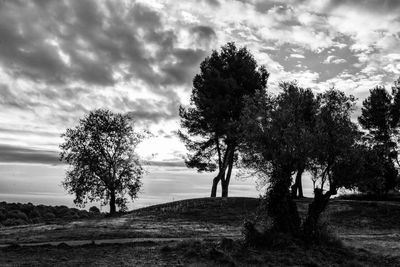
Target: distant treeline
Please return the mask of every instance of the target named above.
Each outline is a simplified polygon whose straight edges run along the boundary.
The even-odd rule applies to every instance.
[[[60,221],[64,221],[81,219],[94,218],[103,216],[100,212],[98,208],[94,206],[89,209],[89,211],[85,210],[81,210],[74,208],[69,208],[66,206],[57,206],[35,205],[31,203],[24,204],[20,203],[12,203],[0,202],[0,226],[12,226],[29,224],[46,223]]]

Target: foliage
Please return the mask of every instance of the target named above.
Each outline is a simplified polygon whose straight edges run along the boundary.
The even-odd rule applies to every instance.
[[[242,130],[240,117],[243,106],[243,97],[250,95],[254,95],[257,90],[265,91],[269,74],[263,66],[259,67],[251,54],[245,47],[237,49],[234,43],[229,43],[222,47],[220,52],[215,51],[200,64],[200,73],[196,75],[193,81],[193,87],[190,106],[186,108],[180,107],[179,112],[181,119],[181,126],[186,129],[187,133],[179,132],[181,138],[190,152],[186,161],[186,165],[199,171],[215,171],[218,167],[218,175],[214,178],[211,196],[216,196],[217,185],[221,180],[222,196],[228,196],[228,188],[233,165],[237,158],[236,153],[237,147],[241,142]]]
[[[277,97],[268,96],[259,91],[254,98],[248,98],[242,119],[246,126],[245,134],[246,142],[241,148],[243,155],[242,163],[245,167],[254,169],[261,173],[269,184],[266,209],[268,215],[273,221],[272,225],[278,231],[296,233],[300,225],[300,221],[295,204],[289,191],[292,180],[292,175],[297,171],[305,169],[312,151],[312,139],[315,123],[315,115],[317,111],[317,103],[311,90],[301,88],[294,82],[279,84],[282,91]]]
[[[293,174],[298,170],[298,166],[302,165],[314,174],[314,200],[310,205],[307,217],[303,225],[304,233],[311,238],[316,236],[320,214],[325,210],[331,196],[336,194],[339,187],[352,188],[355,181],[361,177],[363,168],[353,168],[364,163],[359,155],[362,147],[358,146],[359,134],[356,126],[351,120],[350,116],[354,106],[355,98],[335,89],[331,89],[315,97],[311,91],[302,89],[295,83],[281,83],[282,92],[275,98],[261,93],[254,98],[248,98],[243,114],[243,120],[246,124],[246,143],[241,146],[243,153],[242,163],[246,167],[256,170],[269,184],[266,196],[265,214],[272,221],[271,230],[299,235],[300,221],[296,205],[289,192]]]
[[[115,114],[107,110],[99,109],[91,112],[81,120],[76,127],[68,129],[62,136],[65,140],[60,146],[61,150],[60,159],[70,165],[70,169],[66,172],[66,177],[63,184],[70,194],[75,194],[75,198],[74,202],[79,205],[83,206],[89,201],[102,201],[103,205],[110,204],[110,214],[116,213],[116,206],[125,209],[127,200],[125,196],[128,195],[132,198],[136,198],[141,185],[141,178],[144,172],[134,151],[135,147],[141,141],[142,136],[134,131],[129,118],[127,115]]]
[[[94,213],[98,213],[96,214],[100,213],[100,211],[98,207],[94,206],[93,206],[89,208],[89,212]]]
[[[384,87],[376,87],[370,91],[370,95],[363,101],[362,114],[358,119],[362,127],[367,131],[364,137],[366,143],[371,150],[366,154],[366,161],[370,164],[366,165],[365,174],[366,178],[359,182],[358,189],[362,192],[373,193],[377,195],[386,194],[397,186],[398,182],[398,173],[393,163],[398,162],[397,158],[398,154],[396,137],[398,133],[400,102],[400,95],[398,89],[399,85],[395,81],[395,85],[392,89],[392,96],[387,92]]]
[[[0,225],[10,226],[41,223],[55,221],[64,221],[68,220],[77,219],[92,218],[96,216],[101,216],[101,214],[94,214],[90,213],[85,210],[72,209],[65,206],[57,206],[35,205],[31,203],[24,204],[20,203],[12,203],[0,202]]]

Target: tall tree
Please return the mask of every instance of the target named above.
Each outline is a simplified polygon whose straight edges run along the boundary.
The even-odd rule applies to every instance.
[[[364,129],[368,129],[373,138],[376,143],[382,145],[389,146],[391,141],[391,114],[392,110],[391,105],[392,98],[390,94],[382,87],[376,87],[370,91],[370,95],[363,101],[362,112],[360,117],[358,118],[359,122]]]
[[[220,52],[215,51],[200,64],[200,73],[194,76],[190,107],[185,108],[181,106],[179,110],[182,127],[186,129],[188,133],[178,132],[190,152],[186,161],[186,165],[199,171],[218,171],[217,175],[213,180],[211,197],[216,197],[217,187],[221,181],[222,196],[227,198],[232,169],[237,157],[237,147],[242,141],[242,135],[240,117],[243,106],[243,98],[248,95],[253,95],[258,89],[265,92],[269,74],[263,66],[259,67],[251,54],[245,47],[237,49],[234,43],[229,43],[222,47]]]
[[[67,170],[66,177],[63,183],[68,192],[75,195],[75,203],[83,206],[89,201],[101,201],[105,206],[108,202],[110,206],[110,214],[114,214],[118,205],[122,210],[126,209],[126,194],[135,199],[141,186],[141,178],[144,172],[134,151],[135,147],[142,140],[141,135],[135,132],[132,126],[128,115],[115,114],[107,110],[99,109],[91,112],[82,119],[76,127],[68,129],[62,136],[65,142],[60,145],[61,151],[59,159],[70,165],[70,169]]]
[[[370,91],[370,95],[363,101],[362,114],[358,119],[362,127],[368,131],[365,138],[372,150],[379,156],[380,168],[372,170],[369,173],[369,175],[376,173],[375,182],[374,184],[370,178],[368,183],[362,183],[360,189],[368,191],[375,191],[376,194],[381,194],[382,190],[386,193],[396,186],[397,174],[394,168],[394,161],[398,162],[397,157],[397,144],[394,140],[398,129],[399,119],[400,96],[397,89],[398,85],[395,81],[395,85],[392,89],[393,96],[386,91],[384,87],[376,87]],[[370,189],[365,185],[370,185]],[[378,169],[382,170],[377,173]]]

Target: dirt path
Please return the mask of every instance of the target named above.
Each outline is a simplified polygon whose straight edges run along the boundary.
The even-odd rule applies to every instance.
[[[4,244],[0,244],[0,248],[3,248],[11,246],[32,247],[49,245],[54,246],[65,245],[73,247],[74,246],[79,246],[91,244],[91,245],[112,244],[133,244],[137,243],[140,244],[152,242],[160,244],[161,243],[178,242],[190,240],[205,241],[209,241],[218,240],[224,237],[225,238],[237,239],[241,236],[209,236],[201,238],[186,237],[166,238],[126,238],[108,239],[86,240],[76,240],[54,241],[44,242],[22,243]]]

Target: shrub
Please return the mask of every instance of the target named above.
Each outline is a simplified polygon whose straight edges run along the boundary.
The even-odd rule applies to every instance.
[[[46,212],[43,217],[48,220],[51,219],[55,219],[56,217],[54,213],[50,212]]]
[[[98,209],[96,206],[93,206],[89,208],[89,212],[91,213],[95,213],[96,214],[100,213],[99,207]]]
[[[23,212],[19,210],[10,210],[12,211],[8,212],[7,217],[9,218],[20,219],[26,221],[28,221],[28,216]]]
[[[11,218],[9,218],[4,221],[1,223],[5,226],[14,226],[27,224],[25,223],[27,222],[21,219]]]

